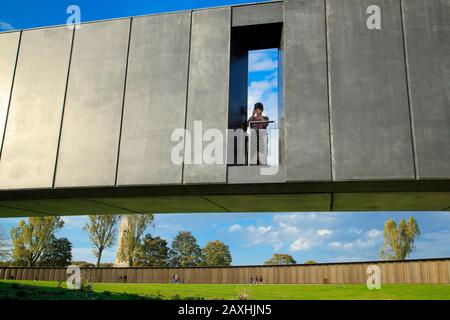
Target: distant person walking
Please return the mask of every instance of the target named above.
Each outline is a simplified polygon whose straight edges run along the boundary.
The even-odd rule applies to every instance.
[[[253,278],[251,274],[249,277],[249,283],[252,284],[253,284]]]
[[[268,143],[268,139],[267,128],[269,124],[269,117],[263,115],[264,107],[262,103],[259,102],[254,105],[254,108],[252,114],[248,121],[248,126],[250,127],[249,136],[249,161],[251,165],[267,165]]]

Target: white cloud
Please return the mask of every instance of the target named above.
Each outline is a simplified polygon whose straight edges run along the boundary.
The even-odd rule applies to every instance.
[[[249,233],[258,234],[265,234],[271,230],[273,228],[270,226],[265,227],[263,226],[258,227],[250,226],[247,229],[247,230]]]
[[[357,241],[344,243],[338,242],[333,242],[329,243],[329,247],[333,249],[340,249],[349,250],[355,248],[353,247],[363,248],[367,248],[375,246],[377,242],[372,239],[366,240],[358,239]]]
[[[342,244],[339,242],[333,242],[329,243],[329,246],[334,249],[338,249],[342,247]]]
[[[350,228],[350,233],[353,234],[362,234],[363,231],[361,229],[355,228]]]
[[[266,51],[264,52],[251,52],[249,55],[249,72],[264,71],[271,71],[277,69],[278,65],[277,61],[276,60],[272,58],[271,53]]]
[[[256,245],[267,244],[272,245],[275,251],[281,249],[284,244],[283,239],[279,238],[281,233],[280,230],[274,230],[272,226],[260,226],[258,227],[254,226],[250,226],[245,229],[248,240],[245,242],[245,246],[252,246]]]
[[[450,248],[448,244],[450,243],[450,230],[443,230],[441,231],[435,231],[423,233],[419,238],[416,244],[416,251],[413,252],[410,257],[413,258],[418,258],[441,257],[446,257],[450,256]]]
[[[74,261],[78,261],[95,262],[95,256],[93,252],[93,248],[73,248],[72,251],[72,260]]]
[[[300,223],[306,223],[310,224],[312,223],[323,224],[321,225],[332,223],[336,221],[336,213],[319,213],[311,212],[313,213],[290,214],[280,214],[274,215],[273,220],[279,223],[285,223],[290,225]]]
[[[352,243],[346,243],[342,245],[343,249],[349,249],[353,248],[354,244]]]
[[[376,241],[372,239],[367,240],[357,239],[353,244],[358,247],[363,248],[373,247],[376,243]]]
[[[62,219],[64,222],[64,228],[73,229],[81,229],[88,221],[88,217],[86,216],[63,216]]]
[[[330,236],[333,232],[331,230],[327,229],[321,229],[317,231],[318,235],[324,237]]]
[[[11,24],[3,21],[0,21],[0,31],[7,31],[15,29]]]
[[[375,238],[380,237],[383,233],[383,231],[375,229],[370,230],[367,234],[367,236],[371,238]]]
[[[252,81],[249,86],[248,91],[248,104],[250,108],[257,102],[261,102],[261,101],[265,102],[265,109],[269,109],[274,107],[272,105],[268,105],[268,103],[266,98],[270,98],[270,103],[277,103],[277,97],[275,93],[272,94],[275,96],[271,98],[267,96],[277,88],[278,82],[276,74],[272,75],[264,80],[258,81]]]
[[[280,222],[279,224],[281,228],[281,232],[288,234],[297,234],[299,233],[299,229],[295,226],[290,225]]]
[[[72,251],[72,260],[75,261],[85,261],[91,263],[96,263],[97,258],[96,258],[92,248],[88,247],[84,247],[86,248],[73,248]],[[109,248],[104,251],[103,250],[101,262],[104,263],[109,263],[114,262],[116,254],[116,247],[114,246],[111,248]]]
[[[297,251],[306,250],[310,249],[312,245],[312,241],[302,238],[298,238],[292,243],[290,247],[290,251],[296,252]]]
[[[238,224],[235,224],[229,227],[229,232],[235,232],[240,231],[242,230],[242,226]]]

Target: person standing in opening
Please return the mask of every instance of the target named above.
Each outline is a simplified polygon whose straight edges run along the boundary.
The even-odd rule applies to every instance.
[[[252,284],[253,284],[253,278],[251,274],[250,273],[249,279],[249,283]]]
[[[267,165],[267,151],[268,139],[267,128],[269,124],[269,117],[263,115],[264,107],[262,103],[259,102],[254,105],[254,108],[252,114],[248,121],[248,126],[250,127],[249,148],[249,160],[251,165]]]

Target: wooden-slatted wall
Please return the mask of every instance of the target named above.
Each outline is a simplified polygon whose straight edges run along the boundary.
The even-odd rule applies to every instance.
[[[385,284],[449,284],[450,266],[450,258],[448,259],[422,260],[413,260],[397,262],[371,262],[278,266],[251,266],[211,268],[207,267],[185,268],[82,268],[81,273],[83,278],[95,283],[170,283],[173,275],[178,274],[181,278],[182,283],[238,284],[248,283],[250,275],[263,276],[263,283],[276,284],[365,284],[368,276],[367,269],[370,265],[378,265],[381,270],[381,282]],[[0,280],[12,280],[65,281],[69,275],[64,268],[38,268],[0,267]]]

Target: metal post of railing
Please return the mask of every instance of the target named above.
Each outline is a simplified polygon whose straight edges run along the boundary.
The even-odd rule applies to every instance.
[[[247,131],[248,135],[248,144],[247,149],[248,159],[247,164],[248,166],[261,164],[262,160],[264,161],[263,165],[269,165],[268,161],[269,141],[268,142],[269,137],[267,127],[267,126],[275,121],[264,120],[260,121],[248,121],[249,130]],[[265,129],[253,129],[252,126],[257,124],[267,124]],[[266,141],[261,141],[262,138]],[[261,132],[260,130],[265,130]],[[263,157],[264,159],[260,159]],[[260,149],[263,148],[263,150]]]

